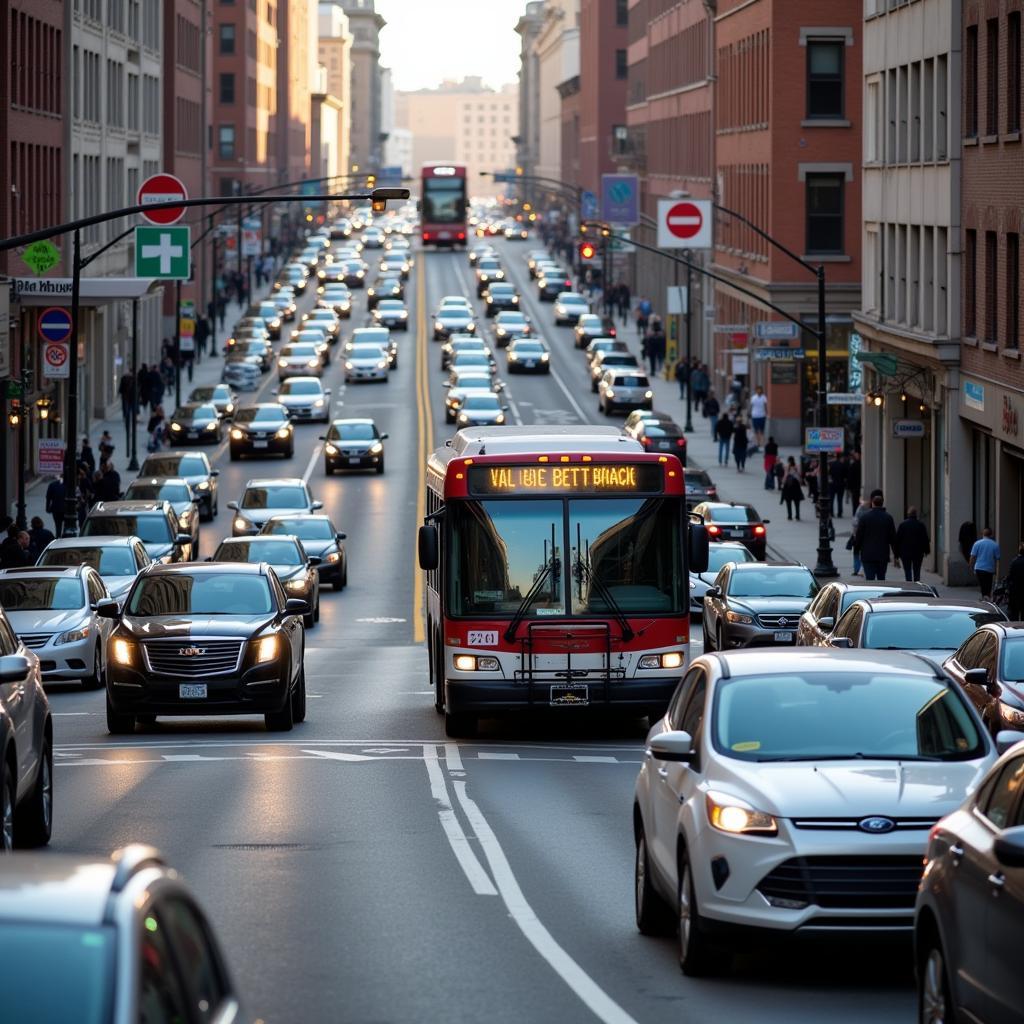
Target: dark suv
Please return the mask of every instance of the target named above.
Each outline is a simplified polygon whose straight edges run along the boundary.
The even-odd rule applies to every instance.
[[[169,501],[163,500],[148,501],[113,501],[97,502],[89,512],[82,528],[82,537],[111,536],[138,536],[142,541],[151,559],[155,562],[169,563],[193,560],[197,555],[196,542],[192,534],[180,532],[178,517]]]
[[[133,732],[137,721],[150,725],[157,716],[263,714],[269,730],[286,731],[306,717],[306,695],[303,662],[305,637],[302,616],[309,611],[307,601],[289,597],[274,571],[267,564],[213,563],[182,566],[153,565],[140,573],[120,612],[115,601],[101,601],[99,614],[116,622],[108,643],[106,712],[108,729],[113,734]]]

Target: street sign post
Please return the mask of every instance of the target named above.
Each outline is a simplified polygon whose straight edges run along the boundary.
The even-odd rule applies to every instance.
[[[189,198],[187,189],[180,179],[171,174],[159,173],[149,177],[140,185],[137,195],[137,206]],[[165,226],[175,224],[185,213],[185,207],[172,207],[141,214],[151,224]]]
[[[597,195],[591,191],[582,191],[580,199],[580,207],[581,217],[585,220],[592,220],[597,218],[599,210]]]
[[[60,343],[68,340],[72,330],[72,322],[70,313],[67,309],[60,307],[49,307],[40,314],[38,321],[37,332],[44,342],[53,342]]]
[[[190,273],[190,230],[189,226],[171,227],[154,227],[140,226],[135,229],[135,277],[169,280],[188,280]]]
[[[662,249],[680,249],[701,250],[710,249],[712,245],[712,231],[713,215],[712,202],[708,200],[688,200],[664,199],[658,201],[658,223],[657,246]]]
[[[842,453],[845,446],[845,433],[844,428],[818,427],[807,427],[805,431],[804,448],[805,452],[814,454],[831,453]]]
[[[765,340],[798,340],[800,333],[800,329],[798,324],[788,321],[757,321],[754,326],[754,338]]]
[[[603,174],[601,181],[601,219],[609,223],[632,227],[639,223],[639,184],[637,175],[611,174]]]

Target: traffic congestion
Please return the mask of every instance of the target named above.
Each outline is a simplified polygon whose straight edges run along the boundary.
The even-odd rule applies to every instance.
[[[0,848],[20,851],[0,864],[0,1019],[13,1021],[204,1020],[709,1020],[713,1015],[765,1021],[1017,1021],[1024,1001],[1017,965],[1024,908],[1024,635],[998,602],[945,595],[926,582],[822,581],[807,562],[780,557],[768,519],[693,455],[673,383],[659,377],[632,322],[601,309],[574,263],[544,245],[521,201],[471,201],[447,219],[424,197],[384,212],[343,206],[283,259],[265,293],[242,310],[118,496],[91,504],[77,537],[55,537],[28,563],[0,570]],[[456,168],[429,166],[423,177],[462,181]]]

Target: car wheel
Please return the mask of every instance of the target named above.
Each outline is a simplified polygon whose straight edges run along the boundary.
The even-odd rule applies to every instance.
[[[319,595],[318,593],[313,614],[315,623],[319,623],[320,619],[320,604]]]
[[[240,457],[240,453],[233,449],[230,452],[230,461],[234,462],[238,461]]]
[[[315,623],[315,613],[312,611],[303,615],[303,624],[306,629],[310,629],[314,627]]]
[[[104,687],[104,680],[101,661],[100,645],[98,641],[94,650],[94,661],[92,673],[83,680],[83,689],[88,690],[95,690]]]
[[[14,847],[14,828],[15,806],[14,778],[6,763],[0,763],[0,853],[12,851]]]
[[[283,708],[276,712],[269,712],[265,714],[265,726],[268,731],[281,732],[291,731],[294,725],[293,704],[293,697],[290,691],[285,698]]]
[[[219,513],[219,502],[213,505],[212,518],[216,518]]]
[[[306,686],[304,670],[304,665],[300,670],[299,676],[291,699],[293,720],[296,724],[304,721],[306,717]]]
[[[918,996],[919,1018],[920,1024],[952,1024],[956,1019],[945,960],[938,938],[932,938],[929,942],[919,970]]]
[[[52,770],[53,766],[51,745],[49,739],[44,739],[36,780],[30,795],[15,812],[14,829],[17,847],[32,848],[48,845],[51,836],[53,801]]]
[[[702,625],[703,645],[705,653],[710,652],[715,650],[714,642],[711,635],[708,630],[706,622],[702,620]]]
[[[478,722],[476,715],[465,713],[453,713],[445,711],[445,733],[450,738],[472,738],[476,735]]]
[[[597,383],[593,381],[592,380],[591,387],[591,391],[596,394],[598,390]]]
[[[641,934],[649,936],[663,936],[671,934],[675,926],[675,919],[671,908],[656,891],[652,883],[646,838],[642,821],[638,826],[638,834],[636,840],[635,873],[635,915],[637,927]]]
[[[679,851],[678,878],[678,918],[679,960],[681,969],[688,977],[699,977],[713,973],[718,966],[717,951],[709,941],[700,918],[688,852],[684,848]]]
[[[108,694],[106,700],[106,716],[108,732],[115,735],[130,734],[135,731],[136,718],[134,714],[117,712],[112,705]]]
[[[382,460],[376,465],[376,471],[379,475],[384,473],[384,461]]]

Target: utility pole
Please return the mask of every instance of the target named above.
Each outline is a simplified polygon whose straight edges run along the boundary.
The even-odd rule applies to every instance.
[[[686,359],[687,375],[686,416],[684,428],[684,432],[693,433],[692,412],[692,389],[689,379],[689,375],[692,371],[692,268],[687,264],[686,271],[686,310],[685,314],[686,334]],[[674,265],[677,281],[678,279],[678,262]],[[686,256],[690,255],[689,249]]]
[[[138,298],[132,298],[132,353],[131,357],[132,389],[133,398],[131,412],[132,419],[130,437],[130,460],[127,467],[129,471],[137,471],[139,467],[137,457],[138,414],[140,405],[138,370]]]

